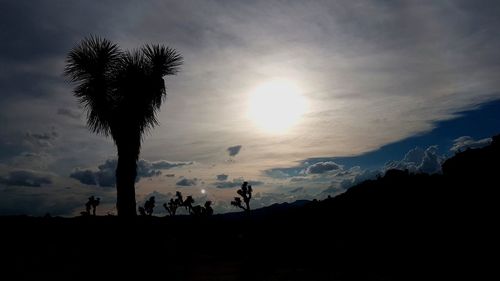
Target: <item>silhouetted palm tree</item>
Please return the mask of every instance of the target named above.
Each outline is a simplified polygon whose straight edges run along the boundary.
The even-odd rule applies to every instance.
[[[65,74],[75,85],[74,94],[85,108],[87,115],[87,124],[91,131],[107,136],[111,135],[116,145],[118,153],[118,161],[116,173],[117,201],[118,216],[136,216],[135,188],[136,170],[143,134],[158,124],[156,115],[166,95],[166,90],[163,77],[169,75],[175,75],[182,63],[182,58],[174,49],[160,45],[146,45],[139,50],[129,51],[123,51],[115,44],[106,39],[93,36],[86,38],[69,52],[66,62]]]

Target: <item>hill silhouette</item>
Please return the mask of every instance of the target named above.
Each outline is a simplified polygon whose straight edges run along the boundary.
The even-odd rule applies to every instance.
[[[378,179],[366,181],[333,198],[313,202],[301,201],[290,204],[278,204],[253,211],[204,217],[178,216],[161,218],[146,216],[127,221],[116,217],[102,217],[84,216],[70,219],[56,218],[1,217],[4,274],[14,273],[17,279],[36,280],[44,279],[63,280],[78,278],[94,278],[98,271],[101,278],[110,277],[116,279],[134,276],[144,279],[156,277],[172,280],[409,280],[470,278],[475,279],[496,279],[495,247],[497,239],[498,179],[500,152],[500,136],[495,136],[490,146],[459,152],[442,165],[443,174],[412,174],[407,171],[391,170]],[[123,248],[125,240],[129,245]]]

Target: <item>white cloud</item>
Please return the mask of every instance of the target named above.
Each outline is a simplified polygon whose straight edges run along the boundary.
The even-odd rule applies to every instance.
[[[450,151],[455,152],[455,153],[469,149],[472,149],[481,148],[488,145],[492,142],[492,138],[486,138],[478,140],[474,140],[472,137],[468,136],[463,136],[458,138],[453,141],[453,145]]]
[[[327,172],[334,171],[341,169],[341,166],[333,162],[329,161],[327,162],[320,162],[313,164],[306,168],[305,173],[308,174],[322,174]]]
[[[425,173],[432,174],[441,172],[441,165],[445,159],[445,157],[438,154],[437,146],[431,146],[424,150],[418,147],[414,148],[407,152],[405,156],[402,160],[398,161],[397,160],[391,161],[385,164],[384,170],[386,171],[391,169],[406,170],[412,173]]]

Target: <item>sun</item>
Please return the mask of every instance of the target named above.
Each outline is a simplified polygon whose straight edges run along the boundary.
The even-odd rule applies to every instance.
[[[270,133],[281,133],[286,131],[298,122],[306,110],[307,106],[306,99],[302,96],[298,87],[291,81],[283,79],[279,79],[266,82],[256,87],[250,94],[249,100],[248,117],[256,126]]]

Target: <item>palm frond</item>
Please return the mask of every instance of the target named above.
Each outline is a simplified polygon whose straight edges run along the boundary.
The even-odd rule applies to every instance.
[[[133,126],[143,134],[159,124],[156,116],[166,95],[166,90],[163,76],[176,74],[182,62],[182,58],[172,49],[167,47],[156,45],[152,46],[147,46],[139,50],[124,53],[120,60],[116,82],[116,91],[119,95],[118,107],[120,112],[120,120],[128,120],[129,126]]]
[[[157,76],[162,77],[169,75],[174,75],[178,73],[183,62],[183,58],[175,49],[161,45],[155,45],[145,45],[142,49],[143,53],[147,59],[153,73],[152,74]]]
[[[70,51],[66,59],[66,66],[63,74],[72,82],[76,85],[74,93],[78,100],[84,107],[87,113],[87,125],[93,132],[100,133],[107,135],[110,131],[110,120],[113,97],[113,83],[117,65],[120,60],[122,53],[117,45],[105,39],[93,36],[84,39]]]

